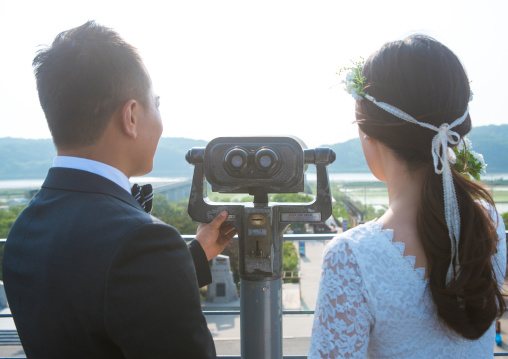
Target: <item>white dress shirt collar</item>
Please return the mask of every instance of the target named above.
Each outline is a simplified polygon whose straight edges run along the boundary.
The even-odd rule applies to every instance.
[[[99,175],[108,179],[115,183],[124,189],[129,193],[131,193],[131,186],[128,177],[119,170],[104,163],[83,158],[67,156],[56,156],[53,161],[53,167],[61,167],[81,170],[93,173]]]

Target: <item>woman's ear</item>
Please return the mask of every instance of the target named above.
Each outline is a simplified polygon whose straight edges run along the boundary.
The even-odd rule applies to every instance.
[[[386,181],[384,171],[383,165],[383,161],[384,147],[381,142],[370,136],[369,136],[359,129],[359,135],[365,159],[372,174],[379,180],[384,182]]]
[[[138,128],[139,122],[137,116],[137,112],[139,105],[136,100],[132,99],[126,102],[123,106],[121,110],[121,118],[120,120],[122,129],[125,134],[133,139],[137,138],[138,134]]]

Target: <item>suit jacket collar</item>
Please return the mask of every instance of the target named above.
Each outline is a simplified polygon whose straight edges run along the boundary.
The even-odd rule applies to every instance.
[[[93,193],[99,193],[117,198],[123,202],[132,206],[144,212],[140,205],[131,194],[127,192],[120,186],[106,178],[90,172],[74,169],[58,167],[53,167],[49,169],[48,174],[41,188]]]

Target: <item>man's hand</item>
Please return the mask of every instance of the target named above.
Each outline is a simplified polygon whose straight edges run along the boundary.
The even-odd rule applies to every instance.
[[[223,211],[211,222],[207,224],[203,223],[199,225],[195,239],[200,243],[207,257],[207,261],[214,258],[223,251],[228,242],[232,239],[237,232],[231,224],[223,222],[228,218],[228,211]]]

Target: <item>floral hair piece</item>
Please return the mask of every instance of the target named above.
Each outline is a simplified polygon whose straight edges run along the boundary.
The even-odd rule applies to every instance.
[[[360,59],[362,59],[356,62],[352,61],[353,65],[352,67],[344,67],[338,72],[339,76],[341,73],[349,70],[345,80],[344,79],[341,83],[345,84],[345,90],[352,95],[355,100],[361,100],[366,94],[363,89],[364,89],[366,82],[366,78],[361,75],[362,69],[365,62],[361,56]]]
[[[454,169],[468,179],[473,179],[479,181],[481,173],[486,174],[486,165],[483,155],[472,150],[473,146],[471,142],[468,138],[464,137],[457,147],[449,150],[450,161]]]
[[[447,224],[451,246],[451,259],[446,278],[446,285],[448,285],[455,277],[459,271],[459,259],[458,252],[460,236],[460,216],[452,174],[452,170],[450,164],[450,159],[453,159],[448,150],[448,143],[453,147],[458,145],[461,139],[459,134],[451,129],[463,123],[467,117],[469,112],[469,105],[463,115],[450,124],[444,123],[438,127],[424,122],[420,122],[405,112],[389,104],[383,102],[379,102],[373,97],[366,93],[364,89],[367,81],[365,77],[361,75],[364,62],[362,57],[361,61],[353,62],[355,66],[348,68],[343,68],[339,73],[346,70],[350,70],[344,82],[346,91],[350,93],[356,100],[360,100],[366,99],[387,112],[403,120],[437,132],[432,141],[432,154],[435,172],[442,175],[444,194],[444,205],[445,219]],[[469,150],[462,150],[460,153],[464,162],[464,156],[474,155]],[[484,165],[479,167],[484,170],[485,166],[484,161],[478,161]],[[471,101],[473,93],[471,92],[469,101]],[[476,179],[474,173],[468,172]]]

